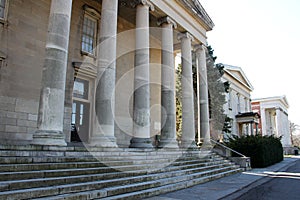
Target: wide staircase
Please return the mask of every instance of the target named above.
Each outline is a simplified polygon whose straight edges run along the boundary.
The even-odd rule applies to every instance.
[[[243,169],[233,163],[210,151],[196,150],[163,150],[116,149],[98,148],[72,147],[15,146],[10,146],[0,145],[0,199],[95,199],[141,199],[188,187],[242,171]]]

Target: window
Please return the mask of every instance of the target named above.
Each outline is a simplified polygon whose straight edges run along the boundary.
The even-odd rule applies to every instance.
[[[228,106],[229,110],[232,110],[232,103],[231,90],[229,90],[228,95]]]
[[[237,110],[239,114],[241,112],[240,107],[241,107],[240,104],[240,95],[241,94],[237,93]]]
[[[97,11],[87,6],[84,6],[84,16],[83,20],[82,33],[81,50],[83,54],[91,55],[95,55],[95,51],[97,40],[97,26],[100,15]]]
[[[248,102],[247,98],[244,98],[245,110],[245,112],[248,112]]]
[[[89,83],[87,80],[79,79],[81,78],[76,78],[76,80],[74,82],[73,92],[73,96],[79,98],[88,100],[88,95],[89,87],[88,89]]]
[[[0,0],[0,22],[6,20],[7,14],[8,0]]]

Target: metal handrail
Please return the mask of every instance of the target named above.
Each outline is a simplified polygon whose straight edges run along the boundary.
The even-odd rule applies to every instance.
[[[244,155],[226,146],[212,139],[209,139],[216,144],[217,144],[226,149],[231,151],[232,152],[233,152],[241,156],[242,157],[248,157]]]

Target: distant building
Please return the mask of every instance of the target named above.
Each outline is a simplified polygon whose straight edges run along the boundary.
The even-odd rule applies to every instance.
[[[251,106],[253,111],[257,112],[261,115],[261,119],[259,120],[258,133],[264,135],[273,135],[277,137],[282,137],[281,141],[284,148],[285,147],[291,147],[292,145],[291,138],[291,134],[289,128],[288,111],[289,105],[286,96],[274,96],[276,97],[261,98],[252,100]]]
[[[251,105],[251,92],[253,91],[253,87],[243,71],[241,67],[234,66],[228,65],[224,65],[224,75],[222,76],[223,82],[229,81],[229,91],[226,95],[227,104],[224,105],[224,108],[226,115],[232,119],[231,128],[231,134],[239,136],[255,134],[256,129],[259,121],[258,122],[259,117],[258,113],[252,112]],[[227,135],[225,138],[229,136]]]

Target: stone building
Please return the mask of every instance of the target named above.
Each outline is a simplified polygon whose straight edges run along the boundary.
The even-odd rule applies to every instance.
[[[151,196],[184,188],[242,171],[250,166],[248,161],[239,165],[211,152],[206,65],[206,34],[215,25],[197,0],[0,0],[0,195],[0,199],[100,199],[143,199]],[[181,53],[182,75],[182,135],[179,149],[176,139],[175,80],[175,56]],[[192,78],[192,51],[196,56],[196,61],[199,78],[198,101],[200,111],[195,111]],[[203,147],[200,152],[195,145],[195,127],[194,112],[200,115],[201,135],[204,139]],[[159,143],[153,141],[157,134],[161,135]],[[154,144],[162,148],[153,148]]]
[[[288,111],[289,105],[286,96],[277,96],[273,97],[263,98],[257,99],[253,99],[251,103],[252,105],[252,109],[257,112],[261,114],[261,119],[259,120],[259,124],[258,133],[262,135],[273,135],[276,137],[282,137],[281,141],[284,148],[286,149],[292,146],[291,139],[291,135],[289,125],[288,115]]]
[[[226,115],[232,119],[231,126],[231,134],[239,136],[246,135],[251,135],[255,134],[255,131],[257,127],[259,117],[258,113],[252,111],[251,106],[251,92],[253,91],[253,87],[243,71],[241,67],[234,66],[230,65],[224,65],[224,75],[222,76],[223,82],[229,81],[229,91],[226,95],[227,104],[224,105],[224,108]]]
[[[183,128],[182,145],[188,145],[194,141],[194,117],[192,85],[192,50],[196,53],[198,70],[201,75],[200,86],[201,130],[205,141],[209,143],[209,129],[205,55],[206,33],[212,29],[214,24],[199,2],[194,0],[51,0],[36,1],[32,0],[1,0],[0,7],[0,142],[7,144],[25,144],[65,146],[74,142],[81,141],[93,146],[112,147],[152,147],[151,140],[156,134],[161,134],[160,146],[177,147],[175,124],[176,115],[175,111],[174,60],[175,53],[181,52],[183,69]],[[251,91],[251,86],[243,85],[247,90]],[[247,93],[247,110],[250,98]]]

